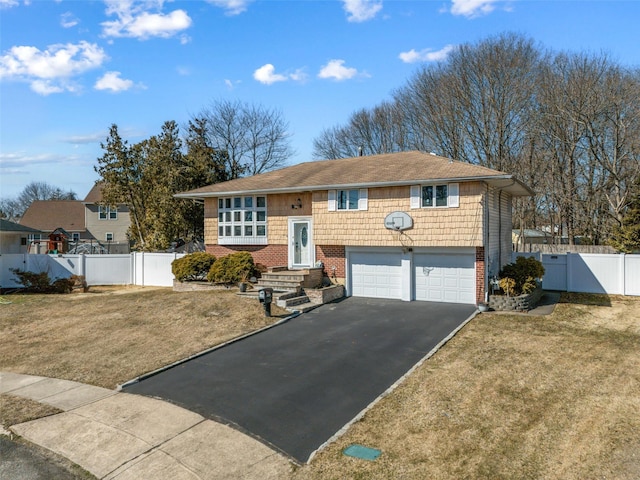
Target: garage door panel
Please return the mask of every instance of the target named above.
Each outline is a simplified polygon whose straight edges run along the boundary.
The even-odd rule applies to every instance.
[[[402,282],[401,273],[401,260],[398,254],[382,253],[369,253],[359,252],[351,254],[350,258],[352,277],[352,295],[364,297],[383,298],[400,299]]]
[[[415,295],[416,300],[438,301],[456,303],[475,303],[475,257],[471,254],[457,254],[441,253],[439,254],[418,254],[414,255]]]

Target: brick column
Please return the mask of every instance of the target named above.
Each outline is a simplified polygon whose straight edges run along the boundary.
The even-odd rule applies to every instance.
[[[475,269],[476,271],[476,303],[485,301],[485,251],[484,247],[476,247]]]

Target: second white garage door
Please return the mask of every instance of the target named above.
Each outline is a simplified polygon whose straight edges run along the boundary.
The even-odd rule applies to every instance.
[[[470,254],[435,253],[433,254],[418,254],[414,255],[415,295],[415,300],[442,302],[471,304],[475,303],[475,262],[474,255]]]
[[[358,297],[364,297],[402,299],[402,283],[401,256],[397,253],[367,252],[353,252],[350,257],[352,289],[352,295]]]

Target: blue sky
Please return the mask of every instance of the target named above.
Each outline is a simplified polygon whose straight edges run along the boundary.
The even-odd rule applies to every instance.
[[[0,0],[0,198],[16,196],[30,181],[43,181],[85,196],[97,178],[93,169],[111,123],[117,124],[122,135],[133,144],[159,132],[166,119],[182,124],[214,100],[240,100],[280,110],[289,124],[296,153],[291,163],[311,160],[312,140],[325,128],[344,123],[354,110],[373,106],[386,99],[422,65],[443,59],[452,46],[508,31],[521,33],[554,50],[606,52],[623,65],[640,67],[640,1],[411,0],[194,0],[190,1]]]

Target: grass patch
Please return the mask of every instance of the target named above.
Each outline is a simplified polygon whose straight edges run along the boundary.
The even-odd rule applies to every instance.
[[[475,319],[335,443],[316,456],[311,464],[295,470],[293,480],[324,479],[547,479],[640,478],[640,298],[572,294],[564,295],[551,316],[484,314]],[[260,303],[225,291],[176,293],[168,289],[91,289],[93,293],[50,296],[41,295],[5,296],[12,304],[0,303],[0,370],[70,379],[107,388],[277,320],[265,318]],[[4,426],[51,414],[48,406],[0,395]],[[355,443],[383,450],[377,461],[369,462],[344,456],[341,450]],[[274,315],[286,315],[274,305]]]
[[[565,296],[552,315],[544,317],[496,314],[483,314],[470,323],[451,341],[412,375],[407,381],[375,407],[344,436],[295,473],[294,479],[460,479],[532,479],[553,478],[574,479],[601,478],[640,479],[640,333],[640,300],[626,297],[596,298],[581,297],[577,304]],[[383,450],[382,456],[375,462],[364,462],[341,455],[342,450],[354,442]]]
[[[273,323],[288,313],[273,306],[273,315],[277,318],[265,318],[261,305],[255,300],[237,296],[233,291],[195,292],[178,293],[166,288],[92,288],[90,293],[76,293],[68,295],[10,295],[2,297],[12,302],[0,304],[0,370],[66,379],[108,388],[114,388],[125,381],[246,333]]]

